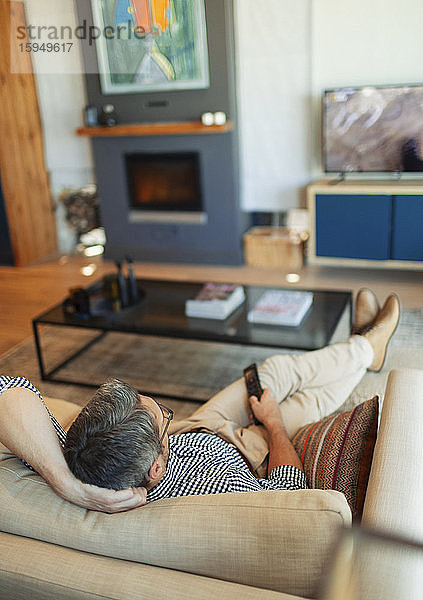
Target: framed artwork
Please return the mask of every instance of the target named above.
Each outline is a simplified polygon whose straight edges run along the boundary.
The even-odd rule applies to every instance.
[[[91,0],[94,24],[97,29],[96,44],[101,84],[103,94],[135,93],[174,90],[201,89],[209,87],[209,65],[204,0]]]

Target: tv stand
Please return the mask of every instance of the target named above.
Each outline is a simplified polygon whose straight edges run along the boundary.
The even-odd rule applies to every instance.
[[[358,194],[361,192],[365,194],[369,192],[374,193],[376,189],[382,193],[388,193],[390,194],[398,192],[398,189],[405,190],[405,189],[410,190],[410,193],[422,193],[423,187],[423,178],[410,179],[406,179],[402,176],[389,179],[376,178],[374,179],[343,178],[322,180],[310,185],[325,186],[338,186],[342,188],[355,188]]]
[[[366,185],[367,183],[371,185],[374,182],[380,185],[388,185],[397,181],[404,181],[406,185],[423,185],[423,174],[419,175],[411,176],[407,173],[405,176],[403,171],[393,171],[390,175],[388,174],[384,177],[377,176],[357,177],[358,173],[354,175],[349,172],[340,172],[336,179],[324,180],[317,183],[324,183],[325,181],[329,185],[337,185],[341,183]]]
[[[337,185],[342,182],[346,180],[346,177],[345,172],[341,172],[343,173],[340,173],[338,179],[334,179],[329,181],[328,184],[331,185]]]
[[[330,179],[332,180],[328,181],[328,185],[338,185],[338,183],[343,183],[341,182],[345,181],[345,176],[343,175],[336,179]]]
[[[423,270],[423,244],[420,225],[423,221],[423,179],[401,179],[352,179],[322,180],[308,186],[307,195],[311,226],[308,257],[311,264],[326,265],[337,265],[361,267]]]

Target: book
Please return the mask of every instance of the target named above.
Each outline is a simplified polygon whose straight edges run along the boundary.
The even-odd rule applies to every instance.
[[[191,317],[195,317],[217,319],[224,319],[238,307],[242,304],[245,298],[244,290],[242,286],[228,284],[206,283],[194,299],[186,301],[185,308],[185,315]]]
[[[313,302],[313,292],[293,290],[269,290],[263,294],[254,308],[248,313],[247,318],[249,322],[253,323],[270,324],[286,326],[299,326],[304,319]]]

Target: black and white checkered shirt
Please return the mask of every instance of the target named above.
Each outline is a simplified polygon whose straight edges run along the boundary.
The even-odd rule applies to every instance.
[[[165,476],[157,485],[148,492],[147,501],[151,502],[159,499],[182,496],[266,490],[288,490],[307,489],[306,477],[299,469],[290,465],[284,465],[274,468],[267,479],[258,479],[253,476],[244,460],[233,446],[215,435],[195,432],[169,436],[169,457]],[[14,377],[0,376],[0,393],[13,387],[24,387],[35,392],[48,410],[40,393],[28,380],[22,377]],[[63,447],[67,434],[51,413],[48,411],[62,446]]]
[[[177,435],[169,436],[169,445],[170,453],[165,476],[157,485],[148,492],[147,500],[149,502],[164,498],[179,496],[267,490],[294,490],[307,488],[306,477],[298,468],[289,465],[279,466],[273,469],[268,479],[258,479],[253,476],[244,460],[233,446],[217,436],[206,433],[186,433]]]

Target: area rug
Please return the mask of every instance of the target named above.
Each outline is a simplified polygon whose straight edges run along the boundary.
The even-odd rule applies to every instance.
[[[413,347],[423,347],[423,309],[415,309],[402,312],[399,324],[392,341],[393,345]]]
[[[110,333],[67,366],[61,369],[58,375],[71,383],[65,384],[41,381],[33,339],[26,340],[0,358],[0,374],[23,375],[32,381],[46,397],[57,397],[75,402],[83,406],[93,394],[93,388],[71,384],[77,380],[99,385],[107,378],[116,377],[131,383],[139,389],[161,397],[196,398],[200,401],[205,401],[215,393],[241,376],[243,368],[252,362],[259,363],[275,353],[292,353],[292,350],[192,341],[117,333]],[[388,374],[391,369],[405,367],[423,368],[423,310],[403,311],[399,325],[390,345],[384,367],[380,373],[367,373],[341,409],[346,410],[376,394],[383,396]],[[93,333],[71,329],[64,331],[57,328],[45,327],[42,333],[43,348],[48,369],[52,368],[89,340]],[[169,401],[180,419],[193,411],[196,405],[191,402]]]
[[[94,388],[71,384],[76,381],[99,385],[108,378],[117,378],[128,382],[148,394],[169,400],[175,397],[197,399],[201,402],[208,400],[212,395],[241,376],[243,368],[253,362],[259,363],[277,352],[290,352],[278,349],[184,340],[110,332],[100,341],[59,371],[55,376],[68,380],[68,384],[45,381],[41,379],[36,355],[35,344],[32,338],[26,340],[0,358],[0,374],[23,375],[32,381],[46,397],[58,397],[84,406],[94,392]],[[93,333],[81,330],[44,327],[41,337],[46,370],[54,368],[93,338]],[[193,411],[199,402],[172,401],[170,405],[177,413],[177,417],[182,418]]]
[[[342,407],[342,410],[349,410],[361,402],[368,399],[377,393],[382,401],[389,372],[393,369],[404,368],[410,368],[423,369],[423,309],[402,310],[399,323],[390,343],[383,369],[378,373],[372,373],[368,372]]]

